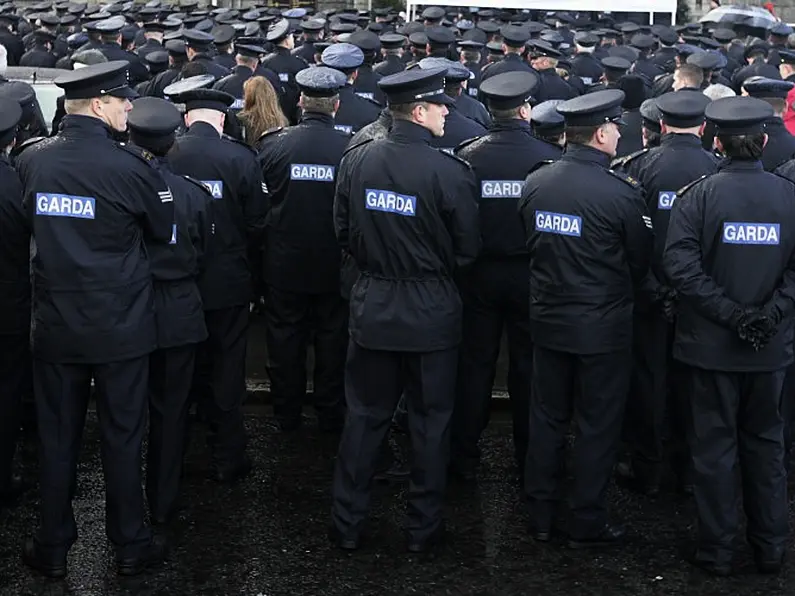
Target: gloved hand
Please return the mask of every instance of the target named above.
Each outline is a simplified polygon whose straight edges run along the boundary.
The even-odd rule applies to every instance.
[[[755,308],[747,308],[742,311],[736,319],[736,331],[740,339],[751,344],[754,350],[758,351],[764,347],[775,334],[776,330],[775,323],[761,309]]]
[[[662,313],[667,322],[673,323],[676,315],[677,309],[678,293],[672,288],[665,288],[665,292],[660,303]]]

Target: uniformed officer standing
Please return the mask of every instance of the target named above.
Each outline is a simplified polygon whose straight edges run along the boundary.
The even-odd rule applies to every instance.
[[[149,73],[142,61],[140,57],[133,53],[125,50],[122,46],[122,30],[126,22],[123,16],[116,16],[96,23],[96,28],[101,34],[102,43],[97,48],[109,61],[120,60],[126,60],[129,64],[130,80],[133,85],[149,79]]]
[[[382,49],[383,60],[373,67],[373,72],[382,76],[386,76],[400,72],[405,69],[405,64],[402,59],[405,44],[407,40],[405,36],[395,33],[386,33],[379,37]]]
[[[363,54],[363,63],[359,66],[353,86],[355,93],[360,96],[374,101],[382,107],[386,104],[385,96],[376,83],[385,75],[374,72],[373,63],[381,48],[381,42],[377,35],[370,31],[364,30],[352,33],[347,41],[360,49]]]
[[[460,356],[452,437],[453,447],[451,470],[465,480],[473,480],[480,456],[478,441],[488,423],[492,389],[503,330],[507,333],[509,353],[508,389],[512,404],[515,459],[519,473],[523,473],[526,453],[532,359],[532,345],[528,315],[529,301],[527,277],[528,257],[522,221],[517,215],[517,207],[525,178],[541,161],[559,158],[560,150],[533,137],[530,126],[532,93],[538,88],[539,78],[533,73],[516,71],[496,75],[483,82],[481,90],[495,120],[487,133],[458,147],[455,154],[471,164],[479,185],[479,214],[483,247],[476,265],[464,274],[459,281],[464,304],[463,335]]]
[[[18,65],[29,67],[44,67],[51,68],[55,67],[57,59],[51,51],[55,36],[48,31],[42,29],[33,32],[33,46],[23,54]]]
[[[13,462],[20,423],[22,398],[31,392],[31,369],[29,345],[31,293],[29,268],[30,256],[30,224],[24,212],[22,202],[23,194],[22,185],[8,158],[8,154],[15,142],[16,128],[22,117],[22,109],[15,99],[0,98],[0,184],[3,190],[0,200],[0,314],[0,347],[3,357],[0,361],[0,508],[13,504],[24,489],[21,480],[13,475]]]
[[[565,121],[562,115],[557,111],[557,107],[567,100],[548,100],[533,107],[531,115],[531,127],[534,136],[548,145],[552,148],[554,155],[551,159],[557,159],[562,153],[565,143]]]
[[[540,88],[536,93],[539,102],[555,99],[570,99],[576,97],[577,93],[574,88],[559,76],[556,70],[557,60],[563,55],[548,43],[541,40],[530,40],[527,44],[528,59],[531,65],[538,73],[541,79]]]
[[[213,88],[231,94],[235,99],[232,108],[236,111],[243,109],[244,83],[253,76],[258,68],[272,85],[275,92],[279,93],[282,84],[277,75],[272,70],[260,66],[259,57],[266,54],[266,50],[258,45],[235,43],[235,57],[236,65],[232,70],[230,74],[219,80],[214,84]]]
[[[752,77],[743,82],[743,90],[746,95],[760,99],[768,103],[773,107],[774,115],[765,125],[765,131],[767,139],[761,159],[765,170],[771,172],[784,163],[795,157],[795,137],[785,128],[783,118],[791,108],[787,103],[787,95],[795,86],[794,82],[756,77]]]
[[[210,373],[209,386],[198,390],[209,390],[213,411],[209,420],[213,449],[213,478],[220,483],[232,483],[248,475],[252,464],[245,454],[246,440],[243,423],[242,404],[246,394],[245,366],[249,303],[252,298],[252,275],[255,265],[250,258],[261,244],[267,210],[267,197],[256,155],[247,145],[222,135],[226,109],[235,99],[222,91],[195,87],[206,85],[206,81],[185,79],[165,89],[166,96],[176,103],[185,103],[187,132],[177,140],[168,155],[168,160],[174,172],[201,180],[210,190],[213,197],[211,213],[215,231],[199,281],[209,338],[201,348],[197,361],[197,372],[205,370]]]
[[[445,119],[444,135],[431,139],[431,145],[451,153],[461,143],[478,136],[486,132],[486,128],[478,122],[463,115],[458,108],[458,103],[464,96],[463,84],[469,79],[470,71],[460,63],[451,61],[445,58],[438,58],[433,57],[423,59],[419,64],[420,68],[427,69],[445,68],[445,91],[454,101],[448,108],[448,113]]]
[[[309,65],[300,57],[292,55],[291,51],[294,47],[294,41],[291,31],[290,22],[286,19],[281,19],[273,24],[269,29],[266,36],[267,41],[273,43],[275,47],[273,53],[265,57],[261,64],[275,72],[282,84],[280,96],[280,101],[283,113],[293,124],[297,123],[299,117],[297,104],[299,96],[299,91],[295,81],[295,75]]]
[[[662,269],[662,257],[671,209],[676,198],[676,191],[702,176],[714,173],[717,168],[717,157],[702,148],[700,137],[704,127],[704,111],[710,101],[702,92],[686,90],[667,94],[653,100],[661,113],[663,136],[659,147],[648,149],[631,174],[641,183],[655,233],[654,249],[650,271],[644,283],[637,293],[633,329],[635,335],[634,350],[633,384],[627,410],[631,455],[630,464],[619,464],[617,471],[618,477],[639,492],[655,495],[659,492],[663,472],[666,419],[671,423],[670,436],[673,443],[673,468],[681,487],[690,486],[689,463],[685,446],[685,410],[686,396],[681,376],[671,361],[675,296]]]
[[[795,289],[795,234],[789,227],[795,219],[794,184],[789,180],[763,171],[760,161],[765,140],[764,123],[774,114],[770,105],[756,98],[734,97],[716,100],[706,108],[706,117],[715,122],[718,130],[716,146],[727,158],[715,174],[702,178],[679,192],[672,212],[663,261],[664,272],[681,297],[674,344],[674,357],[690,366],[692,427],[690,441],[695,477],[695,500],[698,517],[698,543],[692,562],[718,576],[730,574],[736,534],[740,528],[737,465],[742,479],[742,500],[748,524],[745,534],[752,547],[759,572],[771,573],[780,570],[788,538],[787,487],[784,465],[783,422],[780,410],[785,369],[792,360],[792,323]]]
[[[577,52],[575,56],[572,60],[572,74],[580,77],[587,86],[598,83],[601,80],[604,70],[599,60],[596,59],[593,54],[598,43],[599,39],[594,33],[578,33],[574,38],[576,46]]]
[[[150,357],[149,391],[150,403],[146,490],[152,521],[159,524],[167,524],[176,512],[188,421],[189,400],[197,345],[207,338],[201,295],[197,285],[200,265],[209,244],[212,224],[210,217],[212,197],[201,182],[172,174],[165,160],[182,119],[176,107],[165,99],[144,97],[135,101],[128,121],[131,142],[152,155],[151,161],[163,176],[171,190],[174,201],[174,220],[171,239],[168,244],[148,244],[147,248],[154,285],[154,300],[157,325],[158,349]]]
[[[305,398],[307,346],[314,336],[314,403],[322,431],[341,430],[344,399],[344,361],[347,342],[347,303],[340,294],[340,254],[334,232],[332,212],[336,177],[340,161],[350,138],[347,134],[334,129],[334,115],[339,103],[338,90],[347,84],[347,78],[339,71],[325,67],[316,67],[299,72],[295,77],[301,91],[302,118],[297,126],[267,134],[259,142],[259,159],[271,200],[271,212],[264,257],[264,280],[267,285],[266,311],[269,372],[275,417],[283,430],[295,430],[301,423],[301,408]]]
[[[571,418],[575,420],[577,437],[573,457],[573,482],[569,495],[569,544],[573,549],[612,544],[623,539],[625,528],[608,523],[605,494],[614,463],[629,382],[634,290],[647,275],[652,241],[651,224],[636,181],[606,169],[618,143],[623,91],[607,89],[565,102],[557,108],[566,118],[567,150],[559,161],[539,168],[527,178],[520,205],[530,256],[530,321],[533,338],[533,397],[530,407],[529,439],[524,486],[529,502],[532,534],[536,540],[548,541],[556,518],[564,448]]]
[[[333,483],[332,536],[342,549],[357,549],[368,508],[370,487],[376,460],[403,388],[407,401],[414,454],[409,491],[408,550],[420,553],[435,544],[442,532],[441,508],[445,487],[458,348],[461,338],[461,302],[453,277],[459,268],[473,263],[479,248],[475,179],[467,163],[429,147],[430,137],[443,135],[446,106],[453,100],[444,93],[444,70],[413,69],[383,78],[379,83],[387,95],[394,122],[388,138],[362,144],[345,155],[341,164],[335,201],[335,225],[341,246],[354,257],[360,273],[351,295],[349,346],[345,381],[348,412],[337,458]]]
[[[131,575],[164,557],[164,543],[145,526],[141,476],[141,448],[146,419],[149,355],[157,346],[151,274],[142,239],[167,243],[171,237],[174,201],[164,179],[135,150],[114,143],[111,131],[125,131],[132,92],[128,86],[127,61],[114,61],[81,69],[58,77],[54,83],[65,90],[67,113],[57,136],[26,148],[17,161],[37,251],[33,259],[33,319],[34,385],[40,441],[40,525],[35,537],[24,545],[23,561],[49,578],[66,575],[66,554],[78,536],[72,506],[79,447],[93,378],[101,432],[103,465],[107,495],[107,534],[115,549],[119,574]]]
[[[381,108],[377,102],[356,93],[353,86],[357,76],[358,68],[362,65],[364,57],[360,48],[348,43],[337,43],[324,50],[321,59],[324,66],[336,69],[344,74],[349,82],[339,91],[340,105],[335,117],[335,125],[337,129],[352,135],[378,118]]]
[[[211,53],[211,48],[214,41],[213,36],[206,32],[193,29],[186,29],[183,34],[188,61],[203,64],[206,74],[211,74],[218,81],[229,74],[229,70],[223,66],[214,61]]]
[[[481,82],[487,80],[489,77],[506,72],[519,71],[533,71],[532,67],[521,57],[526,43],[530,38],[529,32],[526,28],[513,25],[507,25],[502,28],[500,32],[503,37],[502,46],[502,51],[505,56],[502,60],[492,63],[482,69],[481,74]]]

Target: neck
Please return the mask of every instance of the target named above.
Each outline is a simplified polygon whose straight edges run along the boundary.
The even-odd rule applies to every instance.
[[[206,119],[196,118],[189,123],[189,128],[192,128],[196,126],[203,127],[210,127],[214,129],[220,137],[223,132],[223,126],[216,122],[213,122]]]

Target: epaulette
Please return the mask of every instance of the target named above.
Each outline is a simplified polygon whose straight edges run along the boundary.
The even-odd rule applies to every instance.
[[[267,136],[277,133],[285,129],[283,128],[285,127],[274,127],[263,132],[257,140],[257,143]]]
[[[538,170],[542,167],[550,164],[555,163],[555,160],[542,160],[534,165],[527,173],[527,175],[529,175]]]
[[[650,151],[649,146],[640,150],[613,160],[610,165],[610,169],[614,168],[626,166],[629,162],[638,157]]]
[[[461,142],[454,150],[456,153],[465,147],[466,147],[477,141],[487,135],[485,134],[479,135]]]
[[[366,96],[359,95],[357,96],[377,106],[382,110],[384,106],[374,99]]]
[[[155,167],[154,161],[155,157],[152,153],[146,150],[130,144],[122,142],[118,142],[117,146],[145,163],[151,167]]]
[[[680,197],[684,195],[684,194],[698,183],[702,181],[712,174],[705,174],[689,183],[677,191],[677,196]]]
[[[613,170],[608,169],[607,171],[613,176],[618,179],[629,185],[634,189],[638,189],[641,185],[639,181],[633,177],[629,175],[622,172],[617,172]]]
[[[204,183],[197,179],[187,175],[183,175],[180,177],[192,183],[201,188],[203,192],[212,198],[212,194],[211,192]]]
[[[243,147],[252,153],[256,155],[257,151],[252,147],[245,142],[229,135],[223,133],[222,137],[223,139],[234,143]]]
[[[365,138],[354,144],[349,145],[344,151],[342,157],[343,157],[354,150],[359,148],[370,142],[376,140],[372,138]]]
[[[469,162],[462,158],[450,152],[446,151],[442,149],[437,149],[439,153],[444,155],[455,160],[465,166],[467,170],[471,170],[471,166]]]
[[[38,137],[33,137],[25,141],[19,145],[14,146],[11,152],[11,156],[14,157],[18,156],[24,151],[28,148],[44,140],[51,138],[52,137],[36,136]]]

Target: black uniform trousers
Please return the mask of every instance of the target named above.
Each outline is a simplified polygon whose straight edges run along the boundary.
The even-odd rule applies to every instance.
[[[96,406],[101,436],[101,455],[106,487],[106,532],[119,557],[125,558],[139,556],[151,540],[151,532],[144,524],[144,507],[142,486],[141,451],[146,422],[149,355],[119,362],[98,364],[60,364],[34,359],[34,386],[40,442],[40,526],[35,538],[38,551],[46,558],[60,559],[78,537],[72,505],[77,483],[77,465],[93,377],[95,385]]]
[[[524,472],[524,464],[527,448],[527,431],[532,372],[532,342],[529,324],[529,284],[527,278],[528,267],[526,258],[505,260],[481,260],[470,270],[461,285],[464,308],[463,331],[452,432],[452,466],[462,469],[472,469],[480,459],[479,439],[489,420],[491,398],[503,331],[507,336],[509,360],[507,383],[513,414],[513,437],[516,462],[520,472]]]
[[[667,441],[671,457],[672,466],[681,484],[690,484],[690,467],[686,444],[689,413],[684,366],[672,358],[672,347],[674,327],[659,314],[643,312],[635,315],[633,323],[633,368],[630,394],[628,399],[625,426],[630,444],[631,461],[636,477],[646,485],[659,485],[662,477]]]
[[[149,427],[147,461],[146,490],[151,516],[158,521],[168,521],[176,511],[185,449],[187,444],[187,434],[191,384],[194,372],[196,345],[191,344],[157,350],[150,356],[149,387]]]
[[[587,539],[597,536],[607,523],[605,492],[610,479],[621,434],[621,425],[629,386],[631,354],[629,350],[589,355],[579,355],[552,350],[535,345],[533,351],[533,392],[530,406],[529,435],[525,474],[525,490],[528,500],[531,524],[538,529],[550,529],[553,525],[561,495],[561,486],[565,480],[564,469],[566,439],[571,419],[575,424],[576,439],[573,450],[573,480],[568,498],[570,517],[568,531],[572,539]]]
[[[740,524],[736,469],[738,458],[742,481],[742,501],[747,520],[747,539],[757,553],[767,560],[775,560],[783,554],[788,536],[788,522],[786,476],[784,468],[783,421],[780,410],[785,371],[746,373],[729,373],[692,368],[692,429],[690,444],[694,467],[694,494],[698,517],[698,559],[726,564],[731,560],[733,542]]]
[[[213,453],[213,465],[220,471],[234,471],[244,463],[246,443],[242,406],[246,395],[246,361],[249,308],[248,304],[227,308],[205,311],[205,322],[208,332],[208,339],[197,347],[194,377],[195,390],[197,399],[206,404],[209,427],[208,441]]]
[[[291,292],[268,286],[265,308],[267,325],[266,332],[269,364],[268,368],[275,416],[287,425],[297,424],[300,420],[302,406],[305,398],[307,379],[307,350],[311,337],[314,336],[314,351],[313,402],[322,425],[338,426],[343,416],[345,356],[348,339],[348,304],[338,292],[311,294]]]
[[[21,422],[22,403],[23,397],[31,394],[31,364],[29,346],[30,339],[28,333],[18,335],[0,335],[0,494],[9,490],[13,471],[13,463]]]
[[[422,541],[430,538],[442,523],[442,508],[449,458],[450,430],[454,401],[454,386],[458,356],[458,348],[425,353],[368,350],[350,340],[346,366],[345,387],[348,410],[336,461],[333,485],[332,520],[338,531],[347,536],[359,535],[369,507],[370,489],[381,444],[389,429],[394,411],[404,387],[407,403],[409,432],[411,439],[413,458],[408,495],[407,530],[413,540]]]
[[[795,361],[787,367],[782,395],[781,407],[781,411],[784,422],[784,437],[785,457],[784,462],[788,474],[791,469],[792,461],[792,452],[793,440],[795,440]]]

